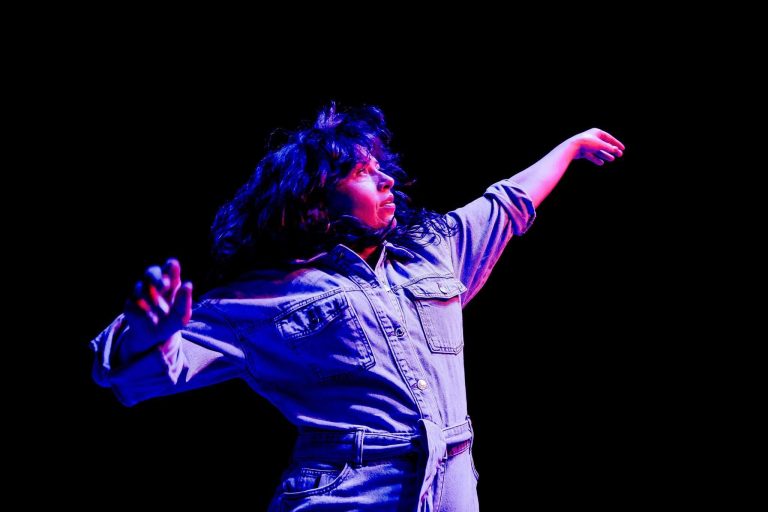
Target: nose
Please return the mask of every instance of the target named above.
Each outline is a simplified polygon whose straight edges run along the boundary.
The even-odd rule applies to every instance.
[[[390,176],[379,170],[378,172],[379,180],[379,188],[382,190],[389,190],[394,186],[395,182],[394,178]]]

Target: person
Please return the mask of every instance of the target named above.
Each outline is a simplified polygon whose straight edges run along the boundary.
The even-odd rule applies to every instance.
[[[182,281],[180,264],[175,258],[147,270],[122,314],[90,343],[95,353],[94,380],[112,391],[126,407],[148,399],[239,378],[274,405],[298,430],[292,458],[273,497],[270,510],[377,510],[478,511],[477,474],[472,459],[473,431],[467,408],[464,375],[462,310],[481,289],[511,237],[525,233],[534,221],[536,208],[554,188],[574,159],[585,159],[599,166],[623,156],[624,144],[597,127],[568,138],[531,167],[490,186],[480,198],[444,215],[414,206],[403,190],[410,181],[390,147],[391,136],[380,108],[365,106],[342,110],[332,104],[321,110],[313,126],[289,133],[284,144],[268,152],[234,198],[221,207],[212,226],[215,286],[193,304],[192,283]]]

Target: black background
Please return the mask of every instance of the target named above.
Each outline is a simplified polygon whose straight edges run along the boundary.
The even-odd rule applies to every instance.
[[[44,435],[56,442],[45,471],[71,473],[80,484],[61,488],[60,497],[132,504],[161,503],[185,506],[208,503],[227,508],[248,499],[252,511],[265,508],[289,455],[293,428],[239,381],[126,407],[91,381],[88,342],[113,319],[143,268],[174,256],[181,260],[185,279],[199,280],[207,270],[208,228],[218,206],[232,195],[261,157],[272,129],[294,128],[328,102],[379,105],[385,113],[405,169],[419,180],[411,195],[422,204],[442,212],[477,198],[491,183],[526,168],[567,137],[596,125],[626,143],[626,157],[601,169],[583,161],[574,162],[559,186],[539,208],[537,221],[526,236],[513,240],[485,288],[465,310],[465,351],[469,407],[476,431],[475,453],[481,502],[611,504],[646,501],[649,489],[670,485],[667,475],[645,471],[658,457],[658,443],[676,399],[664,395],[670,368],[654,327],[665,312],[644,297],[653,290],[652,271],[661,252],[654,234],[667,200],[657,187],[665,163],[656,161],[655,130],[665,114],[649,93],[655,80],[639,56],[613,55],[611,65],[587,63],[570,55],[503,52],[479,60],[474,52],[421,50],[406,58],[369,62],[358,57],[285,67],[255,53],[247,57],[128,50],[78,61],[70,68],[78,78],[63,89],[51,130],[66,136],[65,165],[47,182],[57,194],[45,270],[61,278],[61,302],[54,316],[66,333],[52,352],[63,374],[46,390]]]

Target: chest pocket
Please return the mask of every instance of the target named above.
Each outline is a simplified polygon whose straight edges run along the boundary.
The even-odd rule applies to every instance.
[[[438,353],[457,354],[462,350],[464,342],[463,337],[463,327],[460,294],[466,291],[466,287],[458,280],[452,277],[429,277],[410,284],[405,287],[406,292],[414,302],[428,344],[432,352]]]
[[[359,320],[346,295],[340,288],[312,297],[293,306],[287,311],[276,317],[274,321],[281,336],[295,354],[300,363],[310,368],[319,380],[324,380],[334,376],[370,368],[375,364],[370,344],[360,324]]]

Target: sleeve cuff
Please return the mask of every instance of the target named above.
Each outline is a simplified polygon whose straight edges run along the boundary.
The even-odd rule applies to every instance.
[[[491,197],[496,200],[507,213],[512,224],[513,231],[514,235],[518,236],[523,234],[530,228],[534,221],[536,216],[536,211],[532,200],[526,191],[518,184],[511,179],[506,179],[496,183],[487,189],[485,193],[485,197]]]

